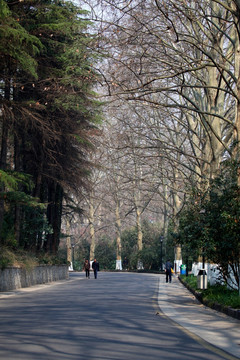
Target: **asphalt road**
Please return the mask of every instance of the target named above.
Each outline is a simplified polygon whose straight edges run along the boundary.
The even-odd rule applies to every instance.
[[[157,295],[159,276],[154,274],[112,273],[100,272],[96,281],[91,273],[91,279],[86,279],[84,273],[72,273],[68,281],[31,288],[0,298],[0,360],[80,360],[84,359],[93,360],[172,360],[217,360],[228,359],[213,349],[209,349],[162,314],[158,307]]]

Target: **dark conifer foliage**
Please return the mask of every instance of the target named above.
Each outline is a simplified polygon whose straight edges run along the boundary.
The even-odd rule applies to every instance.
[[[91,51],[93,40],[88,28],[89,24],[83,18],[84,13],[70,2],[58,1],[27,1],[4,1],[0,21],[6,25],[0,40],[1,58],[4,60],[1,65],[1,112],[0,116],[1,126],[1,169],[5,172],[11,172],[12,178],[18,173],[31,175],[31,184],[24,178],[15,189],[15,198],[10,201],[8,187],[1,181],[1,208],[2,218],[6,222],[11,218],[12,240],[25,249],[38,250],[43,249],[50,253],[56,253],[59,242],[64,193],[88,186],[87,176],[92,166],[87,160],[89,152],[93,150],[91,138],[96,128],[98,105],[91,90],[93,83],[97,80],[91,66],[95,60],[95,54]],[[0,223],[1,243],[8,243],[9,233],[3,230],[8,227]],[[29,198],[19,201],[17,194],[27,194]],[[3,43],[6,36],[9,37],[9,44],[5,49]],[[16,51],[11,51],[13,40]]]

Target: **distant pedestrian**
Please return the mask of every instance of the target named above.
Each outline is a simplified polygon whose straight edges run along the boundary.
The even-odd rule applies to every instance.
[[[168,259],[165,265],[166,279],[166,283],[170,282],[171,284],[172,276],[172,271],[173,267],[170,261],[170,259]]]
[[[99,264],[95,258],[92,264],[92,268],[94,272],[94,276],[96,280],[97,278],[97,274],[99,270]]]
[[[123,268],[124,270],[128,270],[128,261],[127,257],[125,257],[123,263]]]
[[[86,259],[84,263],[84,268],[83,269],[85,270],[86,274],[86,278],[90,278],[90,264],[89,260]]]

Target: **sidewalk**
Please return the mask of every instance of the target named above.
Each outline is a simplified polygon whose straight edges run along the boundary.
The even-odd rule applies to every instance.
[[[171,283],[165,283],[165,277],[161,276],[159,281],[158,304],[163,313],[181,326],[207,342],[232,355],[240,359],[240,321],[224,314],[211,309],[205,306],[198,301],[193,294],[182,285],[178,278],[174,276]]]

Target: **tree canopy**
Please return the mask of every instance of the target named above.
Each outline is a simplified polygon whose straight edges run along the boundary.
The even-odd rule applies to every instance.
[[[1,1],[0,31],[1,37],[1,87],[0,91],[1,111],[0,117],[1,125],[1,196],[0,211],[2,216],[0,224],[1,244],[9,244],[9,236],[4,229],[9,229],[17,244],[27,249],[56,253],[59,244],[63,201],[67,202],[70,197],[69,192],[76,192],[88,187],[89,182],[87,178],[92,166],[87,155],[94,149],[93,138],[97,133],[97,125],[100,119],[98,109],[99,105],[92,90],[93,84],[97,81],[93,66],[97,56],[92,49],[95,40],[89,29],[90,24],[85,18],[85,12],[71,2],[59,1],[32,1],[20,2],[10,1]],[[25,179],[24,183],[19,183],[13,194],[4,178],[16,180],[21,175]],[[25,194],[24,202],[20,194]]]

